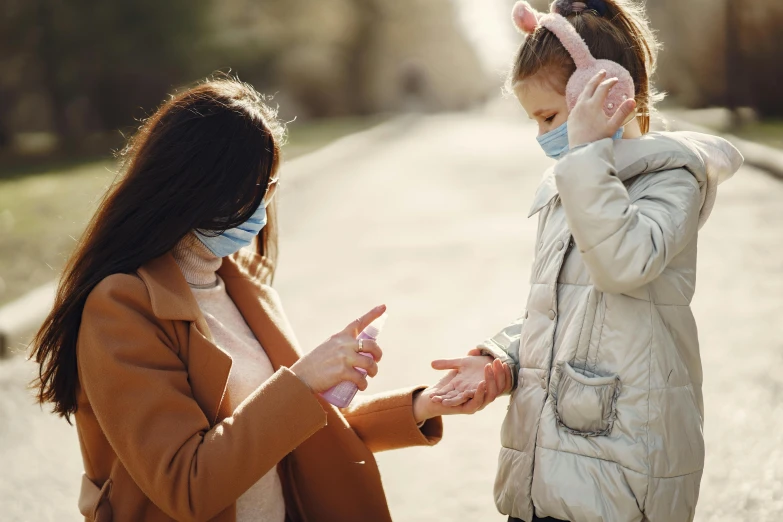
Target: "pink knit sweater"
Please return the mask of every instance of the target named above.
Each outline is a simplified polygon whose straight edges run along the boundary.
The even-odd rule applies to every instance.
[[[215,343],[229,354],[233,361],[228,383],[228,399],[233,406],[237,406],[274,373],[271,362],[226,291],[223,281],[216,274],[223,260],[214,256],[194,235],[190,234],[179,242],[173,251],[173,255],[192,291],[205,318]],[[285,518],[285,507],[281,482],[276,469],[272,469],[237,500],[237,522],[283,522]]]

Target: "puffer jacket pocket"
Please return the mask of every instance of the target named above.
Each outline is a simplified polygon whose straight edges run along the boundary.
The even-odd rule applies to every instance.
[[[620,378],[616,375],[601,376],[587,369],[575,369],[569,362],[561,361],[556,368],[555,385],[552,391],[555,414],[558,424],[572,434],[588,437],[607,435],[611,432],[616,415],[616,404],[621,388]]]
[[[88,478],[86,474],[83,474],[78,505],[80,512],[88,522],[112,522],[113,518],[113,514],[109,498],[109,494],[111,490],[112,480],[108,479],[100,488]]]

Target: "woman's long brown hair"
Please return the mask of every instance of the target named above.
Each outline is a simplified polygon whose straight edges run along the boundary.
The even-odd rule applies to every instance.
[[[571,9],[561,12],[560,5],[568,7],[574,2],[556,2],[557,12],[564,15],[584,40],[593,56],[598,59],[607,59],[618,63],[629,71],[634,81],[636,96],[638,120],[643,134],[649,132],[651,114],[655,104],[661,97],[652,88],[650,80],[655,71],[659,45],[645,15],[643,5],[635,0],[599,0],[606,9],[603,15],[589,9],[578,13]],[[538,27],[521,45],[508,80],[508,89],[512,90],[515,83],[530,77],[545,69],[554,76],[554,87],[564,94],[567,82],[576,69],[573,59],[554,33],[543,27]]]
[[[40,403],[52,403],[54,412],[67,419],[76,411],[78,379],[76,345],[85,300],[97,284],[111,274],[135,272],[141,265],[168,252],[187,234],[195,229],[218,232],[240,225],[252,215],[261,203],[279,165],[280,147],[284,131],[262,97],[249,85],[228,78],[208,81],[174,95],[146,120],[121,154],[121,176],[107,192],[67,264],[58,288],[53,309],[34,338],[32,357],[39,365],[39,374],[33,385]],[[261,237],[261,252],[274,265],[276,254],[275,216],[271,215]]]

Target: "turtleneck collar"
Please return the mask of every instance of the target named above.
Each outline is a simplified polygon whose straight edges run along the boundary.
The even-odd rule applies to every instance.
[[[214,255],[194,234],[189,233],[178,242],[172,252],[173,257],[183,274],[188,284],[192,287],[210,287],[216,285],[218,281],[216,272],[221,267],[223,259]]]

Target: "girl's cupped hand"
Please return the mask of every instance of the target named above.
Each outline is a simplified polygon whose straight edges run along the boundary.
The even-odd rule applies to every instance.
[[[423,391],[414,404],[414,414],[418,420],[438,415],[461,414],[472,414],[483,409],[500,395],[509,391],[511,387],[511,371],[508,365],[489,356],[481,355],[480,350],[474,349],[469,352],[467,357],[457,359],[432,361],[433,369],[449,371],[440,382]],[[427,414],[417,414],[417,405],[419,409]]]

